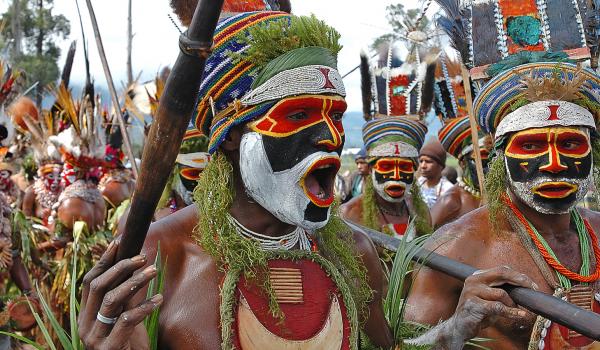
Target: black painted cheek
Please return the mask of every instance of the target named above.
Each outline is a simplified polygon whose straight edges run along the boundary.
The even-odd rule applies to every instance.
[[[317,146],[317,142],[321,140],[332,140],[331,131],[324,121],[291,135],[284,137],[275,137],[262,135],[265,151],[270,164],[274,172],[284,171],[292,168],[310,155],[319,151],[323,151],[330,152],[322,146]],[[342,136],[342,141],[340,147],[334,151],[340,156],[345,138]]]
[[[548,164],[549,160],[549,155],[546,155],[535,158],[523,159],[514,158],[507,155],[506,158],[507,167],[509,170],[510,177],[513,182],[525,182],[536,177],[541,173],[540,168]],[[591,170],[591,154],[590,154],[583,158],[576,158],[564,156],[560,156],[560,162],[568,168],[558,173],[542,172],[552,176],[579,179],[584,179],[588,177]],[[521,164],[527,161],[527,165]],[[582,164],[576,164],[576,162],[580,162]]]
[[[392,176],[382,174],[375,172],[374,173],[375,181],[379,184],[381,185],[389,181],[393,181],[391,177]],[[414,173],[407,174],[401,173],[400,178],[399,180],[407,184],[408,185],[412,184],[414,181]]]
[[[314,204],[310,201],[304,212],[304,219],[311,222],[321,222],[326,220],[328,215],[328,212],[329,208],[325,208],[319,207]]]

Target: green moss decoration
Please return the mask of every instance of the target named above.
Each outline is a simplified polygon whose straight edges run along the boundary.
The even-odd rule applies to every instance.
[[[329,26],[324,22],[313,16],[291,16],[290,21],[286,18],[251,27],[236,40],[242,44],[249,45],[248,49],[239,54],[230,53],[231,57],[236,60],[246,60],[254,63],[255,67],[259,69],[263,67],[272,60],[288,52],[295,49],[314,46],[329,49],[335,57],[342,47],[339,43],[340,35],[335,29]]]
[[[427,205],[423,199],[418,185],[415,183],[411,188],[411,193],[412,201],[416,216],[415,219],[415,224],[417,235],[432,234],[433,230],[427,219],[429,209],[428,209]]]
[[[261,250],[257,242],[243,238],[236,231],[233,225],[228,219],[228,211],[232,203],[234,194],[233,183],[233,169],[231,164],[221,152],[217,152],[201,175],[194,193],[194,198],[199,210],[199,221],[194,233],[195,238],[200,246],[215,259],[220,270],[224,272],[231,270],[242,271],[247,281],[254,281],[264,289],[270,300],[270,310],[274,318],[283,318],[281,311],[276,301],[266,272],[269,252]],[[328,224],[316,233],[319,252],[331,262],[351,287],[351,295],[363,319],[368,313],[367,303],[371,300],[372,292],[367,283],[367,272],[354,247],[351,231],[336,215],[333,215]]]
[[[363,225],[369,228],[379,231],[381,230],[381,225],[380,227],[378,218],[379,212],[375,200],[376,196],[374,186],[369,175],[369,178],[364,183],[364,190],[362,198],[362,219]],[[387,232],[385,233],[391,234],[391,232]]]
[[[502,151],[498,151],[498,154],[496,158],[489,163],[489,171],[485,179],[484,185],[486,189],[488,201],[489,220],[494,230],[497,231],[499,222],[499,216],[503,214],[505,209],[505,206],[500,198],[506,193],[507,183],[507,175],[504,160],[504,155]]]

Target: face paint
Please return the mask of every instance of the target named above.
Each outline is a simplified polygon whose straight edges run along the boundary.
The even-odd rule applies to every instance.
[[[387,201],[397,203],[402,202],[405,198],[406,193],[410,191],[412,184],[414,180],[415,164],[413,160],[407,158],[387,157],[383,157],[376,160],[372,167],[372,179],[374,187],[378,195]]]
[[[12,181],[10,177],[11,177],[12,173],[10,170],[0,170],[0,190],[3,191],[8,190],[10,189],[12,185]]]
[[[591,182],[591,172],[592,160],[590,138],[587,130],[583,128],[567,127],[551,127],[530,129],[515,133],[509,139],[505,148],[505,158],[506,168],[510,178],[510,188],[524,203],[542,213],[547,214],[559,214],[566,213],[576,205],[586,194]]]
[[[479,191],[479,184],[477,175],[475,155],[473,150],[469,154],[465,155],[463,159],[466,163],[465,176],[468,176],[470,181],[471,181],[470,185],[474,186]],[[489,168],[489,157],[492,145],[491,146],[491,142],[485,143],[480,143],[480,153],[481,157],[484,176],[487,175]]]
[[[46,189],[52,192],[60,192],[60,187],[62,166],[57,164],[50,164],[44,166],[40,169],[39,174],[41,177],[44,185]]]
[[[337,96],[321,96],[313,95],[284,99],[274,106],[266,115],[249,125],[251,131],[243,135],[240,147],[240,167],[243,182],[249,195],[258,203],[283,222],[299,226],[309,230],[315,230],[324,226],[328,222],[330,208],[334,198],[334,184],[335,176],[340,166],[340,156],[344,140],[341,118],[346,108],[344,100]]]

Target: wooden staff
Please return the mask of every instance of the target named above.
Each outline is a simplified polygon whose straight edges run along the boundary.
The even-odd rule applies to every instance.
[[[197,99],[206,59],[210,53],[214,33],[224,0],[200,0],[197,6],[188,30],[179,37],[180,52],[167,81],[161,98],[156,117],[154,118],[144,150],[140,174],[137,180],[130,210],[122,237],[117,256],[119,260],[137,255],[141,250],[158,202],[174,165],[183,137],[191,118]]]
[[[556,297],[526,288],[513,286],[508,284],[500,287],[508,292],[511,298],[519,305],[541,316],[575,331],[580,334],[594,340],[600,341],[600,315],[588,310],[583,309]],[[421,248],[413,257],[414,261],[463,281],[478,270],[468,265],[440,255],[425,249]],[[377,245],[392,251],[397,251],[401,240],[346,220],[344,221],[354,230],[368,235]]]
[[[478,126],[475,115],[473,113],[473,105],[469,73],[464,64],[461,64],[461,70],[465,94],[470,125],[473,150],[474,155],[475,153],[475,162],[478,181],[482,204],[486,201],[484,182],[484,175],[479,143],[478,130]]]
[[[86,0],[86,2],[89,12],[94,33],[95,39],[105,75],[110,93],[113,105],[115,108],[120,127],[127,156],[128,157],[132,167],[133,175],[137,180],[138,176],[138,171],[131,145],[125,121],[119,104],[118,97],[111,74],[106,57],[98,25],[92,5],[90,0]]]

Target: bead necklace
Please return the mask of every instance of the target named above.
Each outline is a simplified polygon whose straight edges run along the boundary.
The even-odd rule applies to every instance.
[[[267,236],[253,231],[245,227],[233,217],[229,215],[229,220],[235,227],[237,232],[243,237],[257,241],[263,250],[271,251],[274,250],[290,250],[298,244],[300,249],[300,250],[311,251],[312,249],[312,244],[305,230],[300,227],[296,227],[296,229],[289,233],[278,237]]]
[[[502,198],[522,224],[544,259],[556,272],[561,286],[566,289],[571,289],[571,280],[586,283],[594,282],[600,279],[600,249],[595,232],[587,220],[583,219],[576,210],[571,210],[571,216],[575,224],[579,238],[582,262],[580,273],[576,273],[569,270],[559,262],[556,256],[546,241],[508,197],[505,194]],[[590,238],[596,263],[596,269],[593,274],[590,274]]]
[[[457,181],[458,186],[460,187],[477,198],[480,198],[480,191],[476,189],[462,180],[462,178],[459,178]]]

